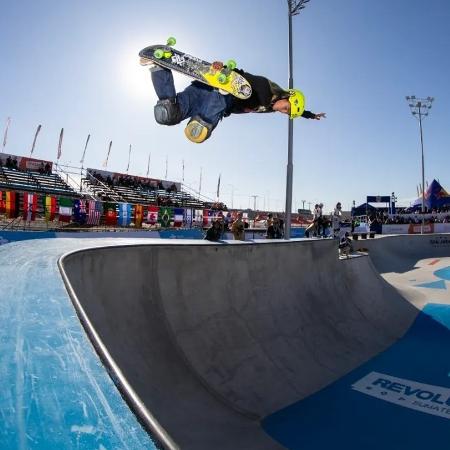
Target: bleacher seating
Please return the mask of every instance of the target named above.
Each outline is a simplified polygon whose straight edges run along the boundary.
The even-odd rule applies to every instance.
[[[44,193],[54,195],[64,195],[78,197],[79,195],[66,183],[56,174],[42,174],[38,172],[25,171],[21,171],[5,167],[0,167],[0,188],[2,189],[28,191],[39,193]]]
[[[155,205],[167,202],[172,206],[189,207],[202,209],[205,203],[195,198],[185,191],[169,192],[163,189],[147,189],[140,186],[136,187],[106,184],[99,182],[91,175],[87,178],[83,178],[82,183],[86,187],[98,198],[102,200],[107,200],[127,202],[135,204],[142,204],[146,205],[151,204]]]
[[[63,195],[68,194],[72,195],[76,193],[71,186],[70,186],[57,174],[52,173],[48,174],[44,174],[37,172],[30,172],[32,176],[38,183],[45,192],[54,194]]]

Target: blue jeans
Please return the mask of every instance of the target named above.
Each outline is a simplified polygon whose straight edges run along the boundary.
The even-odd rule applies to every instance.
[[[232,99],[232,95],[223,95],[213,88],[207,85],[197,81],[192,82],[183,92],[176,93],[172,72],[164,67],[159,70],[151,71],[152,82],[157,95],[160,100],[169,99],[175,99],[180,107],[182,117],[180,122],[190,117],[199,116],[205,121],[212,125],[213,130],[217,126],[218,122],[222,119],[227,109],[231,107]]]

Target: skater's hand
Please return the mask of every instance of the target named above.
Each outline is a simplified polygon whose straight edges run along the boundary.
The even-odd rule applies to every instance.
[[[322,118],[326,118],[326,113],[322,113],[324,112],[315,114],[315,118],[316,120],[320,120]]]

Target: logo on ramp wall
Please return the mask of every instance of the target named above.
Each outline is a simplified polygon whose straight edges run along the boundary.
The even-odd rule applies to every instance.
[[[367,375],[353,384],[352,389],[370,396],[404,407],[448,419],[450,419],[450,390],[449,388],[421,383],[376,372],[372,372]]]

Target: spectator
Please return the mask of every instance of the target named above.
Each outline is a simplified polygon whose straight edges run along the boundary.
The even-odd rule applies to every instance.
[[[351,253],[353,252],[353,247],[351,241],[349,232],[345,232],[345,233],[340,240],[339,245],[339,256],[346,256],[348,259],[350,254]]]
[[[323,218],[323,203],[319,203],[317,210],[317,236],[321,236],[325,237],[326,233],[327,224],[327,220]]]
[[[271,213],[269,213],[265,223],[267,231],[266,234],[266,238],[271,239],[273,239],[272,235],[273,225],[273,214]]]
[[[225,217],[224,220],[224,230],[229,231],[229,227],[232,219],[231,218],[231,214],[232,213],[228,212]]]
[[[274,216],[272,221],[267,230],[267,236],[265,236],[269,239],[281,239],[283,236],[283,232],[281,220],[277,217],[279,216]]]
[[[339,239],[340,235],[340,229],[341,217],[342,213],[341,211],[342,207],[340,202],[338,202],[335,208],[332,216],[333,236],[334,239]]]
[[[315,206],[313,212],[313,226],[307,229],[311,228],[308,233],[313,233],[313,237],[319,235],[320,231],[320,224],[321,216],[322,212],[319,204],[315,204]]]
[[[244,241],[245,239],[245,225],[242,219],[243,215],[243,213],[238,211],[237,218],[233,223],[231,229],[234,239]]]
[[[220,240],[222,235],[222,228],[221,224],[219,220],[214,220],[212,224],[208,229],[206,233],[206,235],[204,239],[207,240],[215,242]]]

